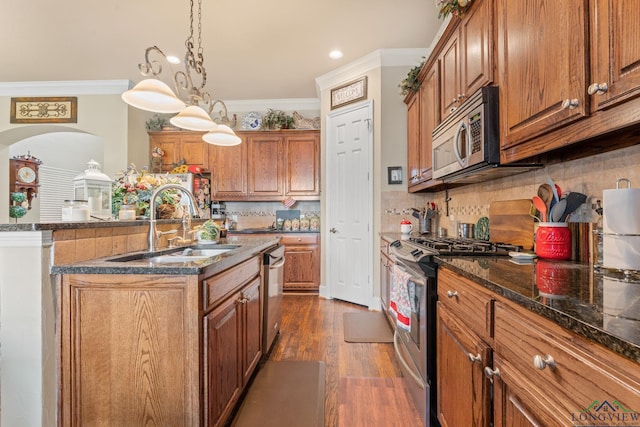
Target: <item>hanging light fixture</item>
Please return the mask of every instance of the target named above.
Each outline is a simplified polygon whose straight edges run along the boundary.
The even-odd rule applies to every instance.
[[[133,88],[123,93],[121,98],[129,105],[144,110],[159,113],[179,113],[170,119],[171,124],[177,127],[189,130],[210,132],[204,140],[209,143],[223,145],[235,145],[241,143],[240,138],[236,136],[232,129],[227,126],[220,132],[216,132],[218,125],[211,117],[214,105],[220,104],[222,109],[220,115],[227,117],[227,108],[222,100],[213,100],[209,92],[205,91],[206,78],[201,37],[201,0],[198,0],[197,21],[197,50],[194,41],[194,1],[190,0],[190,34],[185,42],[186,50],[184,65],[186,70],[173,73],[170,61],[165,54],[156,46],[148,47],[145,52],[145,62],[138,65],[142,75],[148,78],[140,82]],[[160,59],[166,61],[173,74],[174,93],[168,85],[158,79],[162,72],[162,65]],[[199,76],[200,82],[199,86],[194,85],[193,77]],[[152,59],[155,55],[159,56],[160,60]],[[232,139],[237,144],[228,144]]]

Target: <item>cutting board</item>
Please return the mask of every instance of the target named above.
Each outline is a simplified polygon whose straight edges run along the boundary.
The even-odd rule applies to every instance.
[[[494,242],[507,243],[522,246],[524,250],[529,250],[533,249],[534,239],[534,219],[530,214],[532,203],[530,199],[520,199],[516,200],[496,201],[490,204],[489,215],[489,241]]]

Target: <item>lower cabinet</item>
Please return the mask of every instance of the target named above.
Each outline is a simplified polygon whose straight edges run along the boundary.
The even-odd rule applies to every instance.
[[[320,251],[319,234],[311,233],[301,233],[297,234],[287,234],[281,236],[281,242],[285,247],[284,286],[284,291],[305,291],[316,292],[319,290],[320,278]]]
[[[633,417],[640,417],[640,370],[637,363],[623,357],[602,346],[563,328],[551,321],[490,292],[485,288],[445,268],[440,268],[438,279],[438,417],[442,426],[551,426],[594,425],[605,419],[618,426],[635,422]],[[486,295],[492,295],[491,301],[486,304]]]
[[[262,281],[260,256],[255,256],[227,270],[203,279],[196,275],[77,274],[60,276],[57,280],[58,294],[57,338],[59,345],[59,398],[58,426],[137,426],[146,425],[169,426],[220,426],[228,422],[233,408],[258,365],[262,354],[261,285]]]
[[[206,409],[204,426],[221,426],[227,422],[244,389],[259,363],[262,352],[262,343],[261,334],[262,330],[260,294],[261,279],[259,258],[254,258],[220,274],[204,280],[205,300],[204,331],[204,400]]]

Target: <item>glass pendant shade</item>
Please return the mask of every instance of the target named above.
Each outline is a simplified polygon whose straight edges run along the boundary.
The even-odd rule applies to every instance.
[[[177,115],[170,119],[170,123],[175,126],[184,129],[196,131],[210,131],[216,129],[218,125],[214,122],[206,111],[202,108],[196,105],[192,105],[185,108]]]
[[[182,111],[185,107],[185,103],[175,96],[175,95],[168,85],[161,81],[156,79],[145,79],[137,84],[135,87],[123,93],[122,98],[126,103],[134,107],[144,110],[159,113],[176,113]]]
[[[225,125],[218,125],[217,128],[209,132],[202,137],[204,141],[210,144],[216,145],[227,146],[232,146],[241,144],[242,142],[241,138],[236,135],[231,128]]]

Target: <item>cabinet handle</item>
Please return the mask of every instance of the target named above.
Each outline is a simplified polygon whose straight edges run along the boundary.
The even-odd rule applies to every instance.
[[[484,373],[490,380],[492,383],[495,376],[495,378],[500,378],[500,372],[498,368],[494,369],[489,368],[488,366],[484,368]]]
[[[562,103],[562,109],[573,109],[577,108],[579,104],[579,100],[575,98],[573,99],[565,99]]]
[[[458,292],[456,291],[447,291],[447,297],[449,298],[453,298],[458,296]]]
[[[482,362],[482,358],[479,352],[475,357],[472,353],[468,353],[467,355],[471,363],[480,362]]]
[[[466,98],[466,95],[464,94],[458,94],[457,98],[458,100],[462,100]]]
[[[554,370],[556,366],[556,362],[555,361],[551,355],[547,355],[543,357],[539,355],[535,355],[533,358],[533,364],[536,368],[540,370],[544,370],[547,366],[551,369],[549,370]]]
[[[238,302],[242,304],[246,304],[250,299],[243,296],[244,297],[239,298]]]
[[[608,90],[608,85],[606,82],[599,84],[595,83],[591,84],[588,88],[588,94],[590,95],[599,94],[603,94],[607,92]]]

